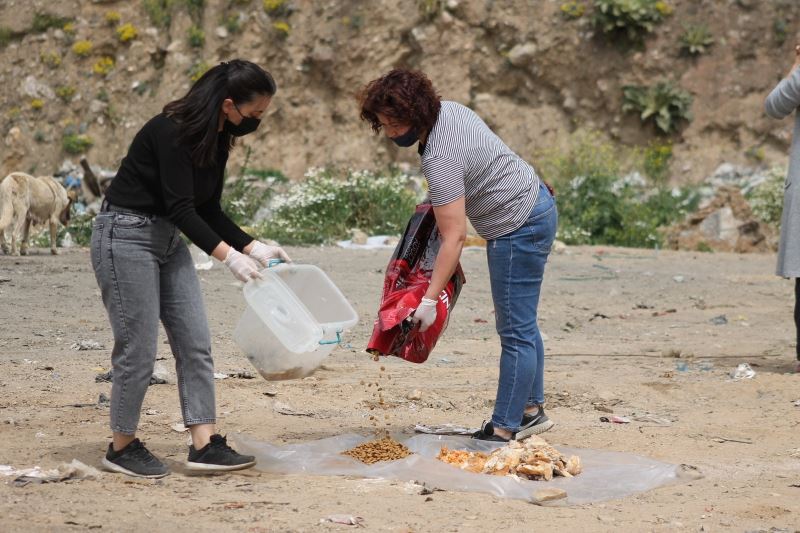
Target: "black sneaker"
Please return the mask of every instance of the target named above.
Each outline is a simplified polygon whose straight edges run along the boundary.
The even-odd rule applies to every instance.
[[[186,468],[191,471],[210,472],[231,471],[249,468],[256,464],[255,457],[247,455],[241,455],[228,446],[225,437],[217,434],[211,436],[209,444],[199,450],[195,449],[192,444],[189,448],[189,453]]]
[[[480,430],[472,434],[472,439],[496,442],[508,442],[508,439],[505,439],[495,434],[494,435],[494,430],[493,425],[491,421],[484,421]]]
[[[122,473],[133,477],[154,478],[162,478],[170,473],[170,469],[157,458],[151,454],[140,440],[136,438],[120,451],[113,451],[113,446],[110,442],[106,455],[102,461],[103,467],[110,471]]]
[[[532,435],[537,435],[549,430],[555,425],[545,414],[542,406],[538,406],[538,412],[535,414],[524,414],[522,420],[520,429],[517,432],[514,437],[515,440],[521,440]]]

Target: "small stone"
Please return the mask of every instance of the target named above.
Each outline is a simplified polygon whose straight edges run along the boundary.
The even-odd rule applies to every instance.
[[[567,498],[567,493],[565,490],[556,488],[544,488],[536,491],[533,496],[533,503],[539,504],[543,503]]]
[[[227,38],[229,34],[227,29],[223,26],[218,26],[215,30],[216,36],[222,39],[223,39]]]
[[[406,399],[413,401],[418,401],[420,400],[422,396],[422,392],[420,390],[416,389],[406,395]]]
[[[508,56],[509,62],[513,65],[518,67],[525,66],[531,63],[538,50],[537,44],[530,42],[526,43],[520,44],[513,47],[510,51]]]

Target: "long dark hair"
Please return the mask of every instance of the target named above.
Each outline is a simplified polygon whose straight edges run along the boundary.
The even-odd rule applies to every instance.
[[[235,59],[212,67],[196,81],[185,96],[164,106],[163,113],[181,125],[180,134],[176,143],[191,147],[192,162],[199,167],[206,167],[216,164],[219,150],[229,151],[234,146],[234,137],[227,133],[218,133],[218,120],[223,101],[228,98],[238,105],[249,101],[260,95],[274,96],[277,88],[273,76],[256,64],[245,60]]]

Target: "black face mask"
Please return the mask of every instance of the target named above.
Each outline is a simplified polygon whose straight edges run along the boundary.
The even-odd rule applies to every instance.
[[[260,124],[261,120],[253,117],[248,117],[243,115],[234,102],[234,106],[239,113],[243,118],[239,124],[234,124],[226,118],[223,127],[224,131],[232,135],[237,137],[246,135],[255,131]]]
[[[401,135],[394,137],[390,137],[391,140],[401,147],[409,147],[418,141],[419,137],[419,132],[415,128],[411,127],[407,132]]]

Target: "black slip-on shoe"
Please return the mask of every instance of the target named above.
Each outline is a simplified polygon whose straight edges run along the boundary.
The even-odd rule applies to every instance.
[[[509,442],[509,439],[505,439],[495,434],[494,431],[493,425],[491,421],[484,421],[482,425],[480,430],[472,434],[472,439],[496,442]]]
[[[192,444],[189,448],[189,453],[186,465],[187,470],[206,473],[232,471],[250,468],[257,463],[254,456],[240,454],[227,445],[226,437],[216,434],[211,436],[210,441],[207,445],[197,451]]]
[[[520,429],[516,433],[514,437],[515,440],[521,440],[532,435],[537,435],[547,431],[554,426],[554,422],[549,419],[544,412],[542,406],[538,406],[538,412],[534,414],[524,414],[522,420]]]
[[[102,461],[103,468],[110,471],[122,473],[133,477],[154,478],[162,478],[170,473],[169,468],[153,455],[150,452],[138,438],[136,438],[120,451],[113,451],[113,446],[110,442],[106,455]]]

